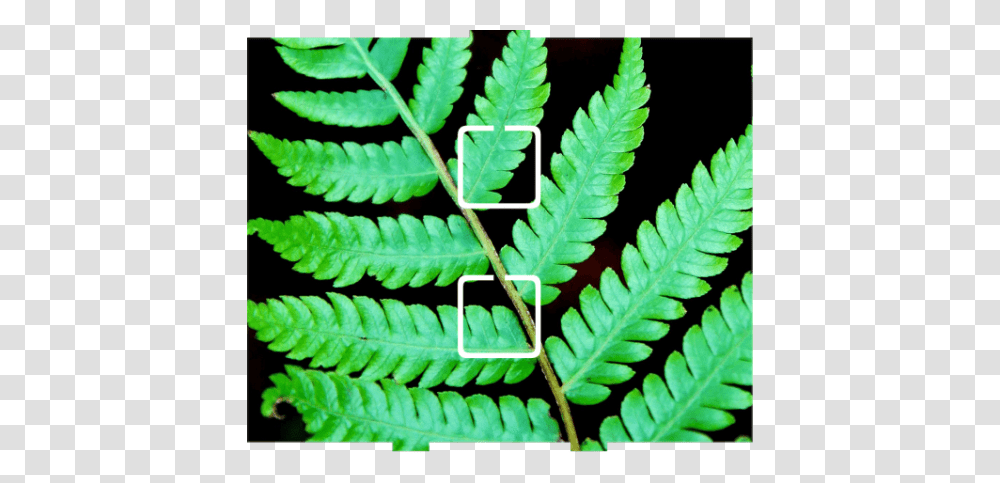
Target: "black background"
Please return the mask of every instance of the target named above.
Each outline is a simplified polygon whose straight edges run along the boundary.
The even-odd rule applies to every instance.
[[[543,307],[543,337],[562,334],[558,322],[569,306],[579,307],[578,293],[588,284],[598,286],[600,273],[609,266],[621,276],[621,252],[627,243],[635,244],[636,231],[642,220],[653,220],[658,204],[674,198],[680,185],[688,182],[698,160],[707,164],[714,152],[742,134],[751,120],[751,39],[709,39],[647,38],[642,40],[647,82],[651,89],[644,141],[636,151],[635,164],[628,171],[617,209],[606,218],[607,230],[595,243],[596,252],[586,261],[573,267],[578,271],[572,280],[558,286],[562,294],[552,303]],[[348,91],[377,88],[371,78],[320,80],[297,74],[284,64],[270,39],[249,39],[249,129],[292,140],[382,142],[412,135],[399,118],[387,127],[341,128],[310,122],[279,105],[270,94],[279,91]],[[622,39],[550,38],[544,43],[548,50],[546,80],[552,87],[539,128],[542,134],[543,175],[551,176],[548,163],[577,110],[586,106],[593,94],[611,84],[620,59]],[[435,215],[442,218],[460,213],[440,183],[428,195],[401,203],[330,203],[289,184],[248,138],[250,203],[248,218],[283,220],[306,211],[335,211],[351,216]],[[630,365],[637,374],[624,384],[611,386],[612,396],[595,406],[571,405],[579,438],[598,438],[600,422],[608,415],[619,414],[622,398],[634,388],[640,388],[646,373],[662,374],[667,355],[680,348],[683,334],[698,321],[707,305],[717,305],[722,289],[738,283],[751,267],[751,230],[741,233],[742,247],[727,256],[730,264],[721,275],[707,279],[713,290],[705,296],[683,302],[688,315],[670,323],[670,331],[664,339],[653,343],[654,353],[644,362]],[[284,371],[284,364],[308,365],[270,351],[248,328],[248,440],[253,441],[303,441],[309,437],[296,411],[285,403],[278,408],[285,420],[266,419],[260,415],[261,393],[271,385],[268,375]],[[248,239],[249,261],[248,299],[259,302],[282,295],[321,295],[334,290],[330,281],[320,281],[296,271],[266,243],[253,235]],[[483,82],[506,42],[507,31],[474,31],[464,90],[444,128],[430,137],[445,159],[454,158],[455,134],[473,108],[474,95],[483,95]],[[456,305],[455,286],[387,289],[367,275],[359,283],[335,291],[343,294],[396,299],[409,304]],[[465,395],[481,393],[495,398],[504,394],[544,398],[552,407],[552,416],[560,419],[554,400],[539,368],[518,385],[497,384],[456,388],[441,385],[434,390],[453,390]],[[522,210],[486,210],[477,213],[497,249],[511,243],[511,228],[515,220],[527,217]],[[534,156],[532,147],[508,186],[500,191],[504,202],[530,202],[534,195]],[[411,98],[423,47],[429,47],[431,39],[412,39],[399,76],[392,82],[405,100]],[[466,304],[512,306],[497,281],[466,285]],[[751,435],[752,409],[733,411],[737,423],[710,436],[717,441],[731,441],[740,435]]]

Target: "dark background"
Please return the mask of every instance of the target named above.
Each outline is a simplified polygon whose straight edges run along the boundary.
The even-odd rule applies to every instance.
[[[636,231],[642,220],[653,220],[658,204],[673,198],[681,184],[688,183],[697,161],[707,164],[714,153],[744,132],[751,119],[752,96],[750,70],[752,59],[752,39],[709,39],[647,38],[642,40],[647,82],[651,89],[644,141],[636,151],[635,164],[625,173],[626,183],[616,210],[606,218],[607,230],[594,244],[597,251],[586,261],[573,267],[578,271],[573,280],[558,286],[562,292],[554,302],[543,307],[543,337],[562,334],[558,322],[569,307],[579,307],[578,293],[588,284],[599,286],[599,274],[609,266],[621,276],[621,252],[627,243],[635,244]],[[279,91],[348,91],[377,88],[371,78],[320,80],[298,74],[284,64],[270,39],[249,39],[249,78],[250,130],[265,132],[281,139],[363,143],[396,140],[411,134],[400,118],[387,127],[341,128],[310,122],[279,105],[270,94]],[[611,84],[620,59],[622,39],[550,38],[544,43],[548,50],[546,80],[552,87],[539,128],[542,134],[543,174],[551,177],[548,163],[577,110],[585,107],[593,94]],[[335,211],[351,216],[434,215],[443,218],[460,212],[440,183],[428,195],[401,203],[330,203],[289,184],[248,138],[250,203],[248,217],[283,220],[306,211]],[[717,305],[722,289],[738,283],[751,267],[751,230],[739,235],[745,243],[728,257],[729,265],[721,275],[707,279],[713,290],[699,299],[683,301],[688,315],[670,323],[670,331],[664,339],[651,344],[655,350],[646,361],[630,365],[637,374],[624,384],[610,386],[613,394],[600,405],[571,407],[580,440],[599,437],[599,425],[607,415],[619,414],[622,399],[651,372],[662,375],[667,356],[681,347],[682,336],[698,321],[707,305]],[[248,328],[248,421],[250,441],[302,441],[309,438],[296,411],[286,403],[277,408],[284,420],[267,419],[260,415],[261,393],[271,385],[268,375],[284,371],[284,364],[308,365],[270,351]],[[259,302],[282,295],[320,295],[333,290],[332,284],[295,271],[265,242],[254,236],[248,238],[249,260],[248,299]],[[453,158],[455,134],[473,108],[474,95],[483,95],[484,80],[506,42],[507,31],[474,31],[464,90],[444,128],[430,137],[445,159]],[[455,286],[387,289],[367,275],[359,283],[336,290],[346,296],[363,295],[431,306],[456,304]],[[552,407],[552,416],[559,419],[554,399],[538,367],[529,378],[516,385],[497,384],[456,388],[441,385],[434,390],[452,390],[464,395],[480,393],[495,397],[505,394],[546,399]],[[477,213],[497,249],[510,244],[513,221],[527,217],[522,210],[486,210]],[[534,150],[531,146],[509,185],[500,191],[504,202],[530,202],[534,194]],[[430,39],[412,39],[399,76],[392,82],[405,100],[411,98],[423,47],[430,47]],[[497,281],[466,286],[466,304],[513,306]],[[740,435],[752,435],[752,409],[733,412],[737,422],[728,429],[710,434],[715,441],[731,441]]]

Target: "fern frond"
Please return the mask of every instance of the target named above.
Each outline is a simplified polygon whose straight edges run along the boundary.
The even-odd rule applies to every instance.
[[[350,43],[331,48],[315,49],[308,50],[300,47],[310,44],[304,43],[292,43],[296,48],[281,46],[275,47],[284,62],[295,71],[301,74],[319,79],[349,78],[353,77],[362,78],[367,72],[367,67],[359,52]],[[362,48],[368,48],[371,42],[371,38],[356,38]]]
[[[274,39],[285,45],[276,47],[284,62],[296,72],[319,79],[345,78],[354,77],[361,78],[369,71],[361,54],[353,43],[344,38],[324,39],[317,38],[307,39],[283,39]],[[390,80],[395,78],[403,62],[410,38],[391,38],[386,37],[378,39],[369,52],[375,68]],[[367,49],[371,42],[372,38],[357,38],[360,48]],[[334,46],[330,48],[308,48]]]
[[[347,41],[347,38],[334,38],[312,37],[305,37],[303,38],[272,38],[277,42],[287,47],[295,49],[310,49],[318,47],[335,46],[341,45]]]
[[[719,150],[711,159],[711,173],[699,162],[693,173],[691,187],[682,184],[676,198],[676,207],[668,200],[658,207],[655,227],[646,220],[638,229],[637,247],[626,245],[622,256],[622,269],[628,286],[609,268],[602,273],[599,291],[589,284],[580,294],[580,307],[583,317],[574,309],[567,310],[561,321],[565,341],[557,337],[548,337],[545,347],[563,384],[562,388],[569,400],[579,404],[596,404],[608,398],[611,390],[605,385],[622,383],[634,376],[634,371],[621,363],[631,363],[646,359],[652,351],[648,346],[636,341],[655,341],[667,334],[668,326],[659,320],[674,320],[684,315],[684,308],[678,300],[698,297],[707,293],[710,287],[702,278],[717,275],[724,270],[728,260],[714,255],[734,251],[743,241],[733,234],[747,229],[751,224],[752,195],[752,126],[748,126],[738,145],[730,139],[725,151]]]
[[[495,383],[502,378],[508,384],[519,382],[531,374],[536,360],[528,358],[462,358],[458,352],[457,309],[453,306],[439,306],[436,314],[423,304],[406,305],[390,298],[378,301],[362,296],[348,297],[332,292],[327,294],[329,301],[314,296],[296,297],[282,296],[280,300],[270,299],[265,303],[247,302],[248,326],[257,331],[257,339],[270,343],[268,349],[278,352],[289,351],[288,357],[297,360],[311,358],[310,367],[335,367],[338,374],[349,375],[360,371],[359,380],[377,380],[391,376],[397,383],[406,384],[420,377],[418,386],[426,388],[444,383],[450,386],[464,386],[474,379],[480,385]],[[465,311],[463,344],[469,352],[531,352],[514,312],[502,306],[493,307],[492,314],[481,306],[466,306]]]
[[[394,289],[406,285],[417,287],[433,281],[439,286],[450,284],[463,274],[484,274],[489,264],[483,249],[469,227],[465,219],[457,215],[450,216],[447,225],[442,219],[427,215],[422,222],[413,216],[402,214],[398,220],[387,217],[378,217],[378,224],[362,216],[349,217],[333,212],[322,214],[307,211],[304,216],[293,216],[285,222],[256,219],[248,222],[248,234],[256,233],[286,260],[297,262],[292,268],[297,271],[312,274],[314,278],[321,280],[334,279],[334,287],[343,287],[357,282],[365,273],[376,278],[387,288]]]
[[[727,410],[747,409],[752,403],[752,394],[735,385],[752,385],[752,275],[748,272],[742,280],[742,294],[734,285],[723,292],[720,302],[721,311],[711,305],[704,313],[701,325],[694,325],[683,337],[683,354],[674,351],[667,360],[664,374],[666,381],[651,373],[643,380],[643,392],[635,389],[626,396],[621,406],[621,417],[613,416],[605,419],[600,428],[600,437],[605,448],[611,442],[710,442],[711,438],[703,432],[721,430],[731,425],[736,420]]]
[[[467,125],[493,125],[495,130],[470,132],[457,142],[463,142],[463,197],[469,203],[498,203],[502,196],[494,191],[505,187],[513,176],[510,171],[517,167],[526,157],[521,151],[531,143],[532,133],[520,131],[506,131],[505,126],[537,126],[543,115],[542,107],[549,97],[550,84],[543,84],[547,72],[545,61],[547,54],[543,38],[531,38],[529,31],[515,31],[508,35],[508,42],[502,52],[502,59],[495,59],[492,68],[492,76],[485,78],[485,97],[477,95],[474,102],[478,114],[469,114],[466,121]],[[453,158],[448,164],[453,178],[457,179],[457,163]]]
[[[648,117],[648,108],[641,108],[649,99],[650,89],[646,87],[642,50],[639,39],[625,39],[618,72],[613,81],[613,86],[607,86],[603,95],[595,93],[588,105],[589,116],[580,108],[573,119],[573,131],[567,130],[562,137],[561,147],[564,154],[554,154],[551,164],[553,180],[543,176],[541,206],[528,211],[528,224],[518,219],[513,229],[513,241],[516,248],[505,246],[500,250],[501,258],[510,273],[537,275],[543,284],[541,300],[537,302],[534,283],[516,282],[525,302],[548,304],[558,296],[559,290],[552,286],[570,280],[576,272],[567,265],[584,262],[595,250],[590,243],[604,233],[607,223],[600,219],[614,211],[618,202],[617,196],[625,184],[623,173],[632,166],[634,159],[632,151],[638,147],[644,136],[642,125]]]
[[[377,89],[352,92],[304,92],[284,91],[275,93],[274,98],[281,104],[300,116],[315,122],[346,127],[365,127],[387,125],[396,119],[399,112],[398,108],[389,96],[383,91]]]
[[[441,38],[433,38],[431,48],[423,48],[423,63],[417,67],[417,83],[413,88],[414,97],[409,102],[409,107],[419,126],[428,134],[436,133],[443,127],[447,118],[452,111],[452,106],[460,97],[463,91],[461,85],[466,77],[466,66],[471,57],[469,47],[472,41],[471,31],[469,37]]]
[[[309,441],[348,442],[391,442],[394,450],[428,450],[430,442],[554,442],[559,436],[558,424],[549,414],[550,405],[539,399],[529,399],[526,405],[515,396],[500,396],[498,406],[489,396],[473,395],[465,398],[454,392],[435,393],[423,388],[409,388],[387,379],[379,383],[355,380],[338,374],[303,369],[289,365],[286,374],[275,374],[270,377],[275,386],[264,391],[261,411],[264,416],[273,416],[277,402],[288,401],[301,413],[308,432],[313,434]]]
[[[376,144],[359,145],[348,141],[343,146],[330,142],[321,143],[313,140],[297,141],[280,140],[270,135],[251,131],[249,136],[261,151],[278,169],[279,174],[288,177],[288,183],[294,186],[305,186],[306,193],[324,196],[327,201],[339,201],[345,199],[352,202],[361,202],[371,199],[373,203],[380,204],[390,200],[401,202],[416,196],[423,196],[432,190],[438,180],[437,171],[417,140],[411,137],[403,137],[402,144],[387,142],[380,146]]]

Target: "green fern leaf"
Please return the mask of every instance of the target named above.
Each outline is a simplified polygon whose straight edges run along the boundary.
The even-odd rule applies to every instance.
[[[333,46],[338,46],[344,44],[349,39],[345,38],[333,38],[311,37],[307,37],[303,38],[274,38],[275,41],[287,47],[295,49],[310,49],[318,47]]]
[[[752,395],[735,385],[752,385],[752,275],[748,272],[742,280],[742,294],[734,285],[723,292],[720,303],[721,310],[710,306],[704,313],[701,325],[692,326],[683,339],[683,354],[674,351],[668,358],[665,369],[666,382],[655,374],[650,374],[644,379],[642,393],[637,388],[626,395],[621,407],[621,418],[614,416],[605,419],[600,428],[600,436],[605,448],[612,442],[710,442],[711,438],[703,432],[721,430],[731,425],[736,420],[727,410],[747,409],[752,403]]]
[[[409,38],[381,37],[375,44],[371,51],[371,60],[377,70],[389,80],[393,80],[398,74],[405,57],[410,39]]]
[[[380,302],[361,296],[349,297],[327,292],[330,302],[315,296],[295,297],[282,296],[280,300],[270,299],[265,303],[247,302],[248,325],[257,332],[257,339],[270,343],[269,349],[278,352],[289,351],[288,357],[297,360],[311,358],[310,367],[336,367],[337,374],[348,375],[361,371],[361,380],[377,380],[391,376],[397,383],[406,384],[420,377],[419,387],[431,387],[444,383],[450,386],[463,386],[473,380],[479,385],[492,384],[502,379],[509,384],[519,382],[532,373],[536,360],[529,358],[462,358],[458,352],[456,306],[439,306],[437,315],[425,305],[407,305],[389,298]],[[493,307],[492,314],[481,306],[466,306],[465,311],[463,345],[468,352],[531,352],[514,313],[501,305]]]
[[[273,416],[277,402],[290,402],[302,415],[312,441],[343,442],[391,442],[394,450],[428,450],[430,442],[554,442],[559,436],[558,424],[549,414],[550,406],[541,399],[529,399],[527,405],[515,396],[500,396],[498,405],[489,397],[482,395],[462,396],[453,392],[435,393],[423,388],[409,388],[387,379],[379,383],[355,380],[338,374],[303,369],[289,365],[286,374],[273,374],[271,379],[275,386],[264,391],[261,413],[269,417]]]
[[[474,102],[478,114],[469,114],[465,124],[474,126],[489,125],[495,127],[491,132],[471,132],[458,141],[463,143],[463,198],[469,203],[498,203],[502,196],[494,192],[507,185],[513,175],[510,171],[517,167],[526,157],[521,151],[531,143],[532,133],[521,131],[506,131],[505,126],[537,126],[543,115],[542,107],[549,97],[550,84],[543,84],[547,72],[545,64],[547,53],[543,38],[532,38],[528,31],[516,31],[508,34],[508,42],[502,52],[502,59],[496,59],[493,64],[492,76],[485,80],[485,97],[477,95]],[[457,163],[453,158],[448,164],[453,178],[457,179]]]
[[[335,92],[292,92],[286,91],[275,93],[274,98],[281,104],[300,116],[310,120],[328,125],[334,125],[348,127],[366,127],[390,124],[399,114],[398,108],[389,96],[383,91],[377,89],[343,93]]]
[[[489,264],[483,249],[469,227],[465,219],[457,215],[450,216],[447,224],[435,216],[425,216],[423,222],[412,216],[403,214],[398,219],[379,217],[377,226],[371,219],[359,216],[348,217],[338,213],[324,213],[306,212],[304,216],[293,216],[286,222],[257,219],[248,222],[248,234],[256,233],[287,260],[297,262],[292,268],[297,271],[312,274],[314,278],[321,280],[334,279],[334,287],[343,287],[357,282],[365,273],[376,278],[387,288],[394,289],[406,285],[417,288],[434,280],[437,287],[450,284],[463,274],[476,275],[485,273]]]
[[[428,134],[434,134],[443,127],[447,118],[452,111],[452,106],[460,97],[463,91],[461,85],[466,77],[466,65],[471,57],[469,47],[472,41],[471,31],[469,36],[464,38],[433,38],[431,48],[423,48],[423,63],[418,66],[417,73],[418,81],[413,90],[415,96],[409,102],[409,107],[421,128]]]
[[[295,71],[304,75],[320,79],[348,78],[353,77],[362,78],[367,72],[367,66],[357,49],[348,42],[347,45],[326,49],[319,49],[307,50],[282,46],[275,47],[285,63]],[[372,38],[360,38],[356,39],[363,48],[369,48]],[[299,46],[308,45],[308,43],[291,43]]]
[[[720,150],[711,159],[711,173],[700,163],[695,167],[690,188],[685,184],[679,189],[675,205],[666,200],[657,210],[655,227],[647,221],[638,230],[638,248],[627,244],[622,257],[622,268],[628,288],[609,267],[601,274],[600,291],[589,285],[580,294],[580,306],[583,317],[574,309],[568,310],[561,320],[565,341],[557,337],[549,337],[545,344],[568,399],[578,404],[596,404],[608,398],[611,390],[605,385],[622,383],[634,376],[634,371],[621,363],[631,363],[646,359],[652,351],[648,346],[636,341],[655,341],[667,334],[668,326],[658,320],[674,320],[684,315],[684,308],[678,300],[698,297],[707,293],[710,287],[702,278],[717,275],[725,269],[727,259],[713,255],[733,252],[743,241],[734,234],[751,226],[752,214],[748,211],[752,206],[752,126],[748,126],[738,145],[731,140],[724,151]]]
[[[358,49],[350,39],[301,39],[297,40],[283,39],[279,42],[289,46],[280,46],[276,47],[284,62],[295,71],[308,76],[320,79],[363,77],[369,70],[364,59]],[[408,38],[380,38],[371,49],[370,56],[375,68],[391,81],[398,73],[404,59],[409,40]],[[357,38],[358,46],[367,50],[372,38]],[[338,44],[343,44],[335,47],[306,50],[308,46],[322,47]]]
[[[359,145],[348,141],[341,146],[332,142],[320,143],[314,140],[298,141],[280,140],[270,135],[251,131],[249,136],[265,156],[277,167],[280,174],[289,178],[288,183],[294,186],[305,186],[307,193],[321,195],[328,201],[339,201],[345,199],[352,202],[361,202],[371,199],[373,203],[380,204],[390,200],[401,202],[416,196],[423,196],[432,190],[438,180],[437,171],[415,138],[403,137],[401,145],[394,142],[387,142],[380,146],[376,144]]]
[[[551,286],[570,280],[576,271],[567,265],[584,262],[595,250],[590,243],[604,233],[607,224],[601,219],[614,211],[618,202],[617,194],[623,189],[625,182],[623,173],[632,166],[634,159],[632,151],[638,147],[644,136],[642,125],[648,117],[648,108],[641,108],[649,99],[650,89],[645,86],[644,63],[639,39],[625,39],[618,72],[611,86],[606,87],[604,94],[595,93],[588,106],[589,116],[579,109],[573,121],[573,131],[565,131],[561,144],[564,154],[554,154],[551,164],[554,181],[542,176],[542,202],[539,208],[527,210],[529,225],[518,219],[512,231],[515,248],[505,245],[501,250],[501,258],[510,273],[537,275],[543,285],[540,304],[548,304],[558,296],[560,290]],[[515,282],[526,303],[537,304],[534,283]]]

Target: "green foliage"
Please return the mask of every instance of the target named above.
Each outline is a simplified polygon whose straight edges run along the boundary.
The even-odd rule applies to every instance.
[[[751,224],[752,190],[752,126],[748,126],[738,145],[730,139],[724,153],[721,149],[711,159],[711,175],[701,162],[695,168],[690,186],[682,185],[676,197],[676,206],[668,200],[657,209],[655,227],[646,220],[638,229],[637,246],[627,245],[622,256],[622,271],[628,286],[623,285],[616,273],[608,267],[601,275],[599,290],[589,285],[580,294],[580,312],[571,308],[561,319],[564,340],[554,336],[546,339],[545,347],[563,384],[562,388],[569,400],[578,404],[596,404],[606,399],[612,391],[606,385],[624,382],[634,376],[634,370],[620,363],[632,363],[646,359],[653,349],[639,341],[657,341],[667,333],[668,326],[659,320],[679,319],[686,312],[678,299],[696,298],[707,293],[710,287],[702,278],[721,274],[728,260],[714,255],[728,253],[740,246],[742,240],[733,234],[747,229]]]
[[[298,141],[279,140],[267,134],[250,132],[249,136],[261,151],[278,169],[278,173],[289,178],[288,183],[294,186],[305,186],[307,193],[324,196],[327,201],[338,201],[346,199],[352,202],[362,202],[371,199],[373,203],[380,204],[390,200],[401,202],[416,196],[424,196],[437,184],[438,178],[435,168],[415,138],[404,137],[401,144],[390,141],[380,146],[376,144],[361,145],[346,141],[342,146],[332,142],[320,143],[314,140]]]
[[[432,38],[432,48],[423,48],[423,63],[418,66],[417,73],[418,82],[413,89],[414,97],[409,102],[409,107],[421,128],[429,134],[435,133],[443,127],[448,116],[451,112],[453,103],[457,101],[463,92],[461,85],[466,76],[465,67],[471,57],[469,47],[472,41],[471,31],[470,36],[463,38]]]
[[[257,339],[270,343],[268,349],[278,352],[288,351],[288,357],[297,360],[311,358],[310,367],[335,367],[338,374],[345,375],[361,372],[360,380],[378,380],[389,376],[402,385],[421,377],[417,386],[425,388],[445,383],[450,386],[463,386],[473,380],[479,385],[492,384],[502,379],[509,384],[519,382],[531,374],[536,360],[525,358],[462,358],[457,351],[457,309],[453,306],[439,306],[436,314],[425,305],[407,305],[389,298],[380,302],[359,295],[352,299],[336,293],[328,293],[329,301],[313,296],[297,298],[285,296],[262,303],[247,302],[248,325],[257,332]],[[492,314],[480,306],[466,306],[465,311],[463,344],[468,352],[531,352],[515,314],[503,306],[493,307]]]
[[[286,47],[293,49],[311,49],[319,47],[336,46],[342,45],[350,39],[348,38],[333,38],[311,37],[305,37],[303,38],[272,38],[277,42]]]
[[[304,216],[293,216],[286,222],[257,219],[248,222],[248,234],[257,234],[287,260],[297,262],[293,267],[297,272],[312,273],[314,278],[321,280],[334,279],[334,287],[344,287],[357,282],[366,273],[382,282],[386,288],[394,289],[406,285],[418,287],[433,281],[439,286],[450,284],[463,274],[474,275],[484,274],[489,264],[483,250],[463,217],[456,215],[449,216],[447,226],[442,219],[432,216],[425,216],[423,222],[410,215],[401,215],[398,220],[388,217],[379,217],[377,226],[372,220],[360,216],[350,217],[334,212],[324,213],[306,212]]]
[[[306,39],[276,39],[285,45],[277,48],[284,61],[297,72],[321,79],[361,77],[370,72],[364,57],[368,56],[377,72],[390,80],[396,77],[404,59],[409,38],[380,38],[369,53],[367,49],[371,39],[359,39],[357,44],[349,39],[337,38],[310,38]],[[363,127],[389,124],[398,116],[398,109],[386,93],[378,90],[364,90],[356,92],[278,92],[274,96],[280,103],[302,117],[325,124],[352,127]],[[336,46],[332,48],[311,49],[328,46]]]
[[[395,450],[427,450],[431,441],[556,441],[560,430],[545,401],[504,395],[498,398],[427,390],[443,384],[454,387],[522,382],[535,370],[535,359],[463,358],[458,352],[457,307],[436,307],[327,292],[326,297],[306,296],[247,302],[248,325],[270,349],[324,371],[288,366],[263,394],[262,414],[274,417],[284,401],[299,410],[314,441],[391,442]],[[752,127],[713,156],[709,168],[698,162],[690,183],[657,209],[655,223],[642,222],[635,246],[627,245],[622,256],[623,282],[609,267],[597,287],[587,286],[580,295],[580,309],[567,310],[561,321],[563,338],[551,336],[543,344],[556,371],[542,367],[574,404],[596,404],[609,398],[611,385],[629,380],[635,372],[625,364],[646,360],[654,349],[642,342],[659,341],[668,331],[667,323],[685,314],[681,300],[702,296],[710,289],[705,279],[723,272],[728,261],[720,255],[734,251],[742,242],[735,234],[750,227],[752,196]],[[430,193],[441,176],[431,158],[427,135],[441,130],[462,94],[472,37],[435,39],[423,50],[412,98],[404,103],[393,83],[405,58],[409,38],[278,38],[277,50],[290,69],[318,79],[369,78],[381,88],[348,92],[277,92],[275,99],[300,117],[329,125],[359,128],[391,124],[399,115],[415,135],[379,144],[286,140],[251,131],[249,137],[289,183],[328,201],[401,202]],[[516,282],[526,303],[549,304],[560,292],[554,286],[572,279],[575,265],[594,254],[592,243],[606,231],[604,218],[615,210],[637,147],[643,140],[649,95],[640,40],[626,38],[613,84],[592,96],[584,110],[579,108],[551,161],[551,177],[541,177],[542,204],[513,226],[513,246],[504,246],[499,255],[509,274],[538,276],[544,285],[540,295],[531,283]],[[489,264],[484,248],[464,217],[367,217],[309,211],[284,221],[249,220],[247,235],[258,235],[298,271],[345,288],[368,274],[390,289],[449,284],[461,276],[485,274]],[[749,407],[753,397],[741,387],[752,383],[752,278],[745,275],[742,294],[733,286],[723,293],[719,309],[709,308],[683,338],[683,352],[669,355],[663,377],[651,374],[622,401],[621,415],[607,418],[600,427],[600,441],[587,439],[581,449],[598,450],[618,441],[709,441],[707,433],[733,424],[732,410]],[[464,200],[477,203],[496,203],[531,142],[530,132],[505,132],[505,126],[538,126],[549,94],[544,39],[512,31],[465,124],[494,126],[494,131],[464,135]],[[463,345],[468,352],[532,352],[516,314],[505,307],[466,306],[463,319]],[[456,159],[447,163],[452,176],[456,176]]]
[[[297,141],[279,140],[267,134],[250,132],[250,136],[264,155],[279,168],[279,173],[290,178],[289,184],[306,187],[306,193],[323,195],[327,201],[340,201],[384,203],[389,200],[400,202],[429,193],[440,179],[433,164],[415,138],[407,136],[399,143],[390,141],[383,144],[323,143],[313,140]],[[414,99],[409,100],[409,107],[420,125],[430,134],[439,130],[462,91],[461,84],[465,78],[465,67],[471,55],[467,50],[472,40],[468,38],[433,39],[431,49],[425,49],[423,63],[418,68],[418,84],[414,86]],[[364,127],[391,124],[399,114],[399,108],[384,90],[361,90],[356,92],[305,92],[283,91],[274,94],[275,99],[293,112],[309,120],[337,126]],[[371,38],[356,39],[357,45],[350,38],[275,38],[282,45],[277,48],[285,62],[297,72],[320,78],[362,77],[369,72],[361,49],[367,49]],[[409,38],[380,38],[368,54],[379,75],[391,80],[397,75],[405,56]]]
[[[385,92],[378,90],[361,90],[363,91],[341,93],[335,92],[280,92],[273,94],[277,101],[297,114],[310,120],[325,124],[349,127],[364,127],[390,124],[398,116],[398,108]]]
[[[537,126],[543,115],[542,107],[549,97],[550,84],[543,84],[547,72],[545,62],[547,50],[543,45],[544,39],[530,37],[529,31],[519,31],[508,34],[508,42],[502,52],[502,59],[496,59],[492,66],[492,76],[485,78],[485,97],[477,95],[475,99],[475,107],[478,114],[469,114],[465,124],[474,126],[487,125],[495,127],[491,132],[471,132],[462,137],[463,147],[463,198],[469,203],[499,203],[502,195],[494,192],[507,185],[513,175],[510,171],[517,167],[526,157],[521,151],[531,143],[532,133],[520,131],[505,131],[505,126]],[[452,176],[458,183],[456,159],[451,159],[448,164]]]
[[[392,38],[386,37],[378,40],[369,52],[368,47],[371,43],[372,38],[360,38],[356,39],[342,38],[275,39],[284,45],[276,47],[284,62],[296,72],[319,79],[328,79],[356,77],[360,78],[369,73],[364,54],[369,56],[376,70],[390,80],[396,77],[404,59],[409,38]],[[332,48],[314,48],[314,47],[336,46]]]
[[[428,450],[430,442],[542,442],[555,440],[558,435],[558,425],[549,415],[549,405],[540,399],[529,399],[527,405],[514,396],[500,396],[499,406],[486,396],[475,395],[464,398],[455,392],[436,393],[422,388],[408,388],[387,378],[379,382],[361,381],[334,373],[303,369],[289,365],[285,373],[270,376],[275,386],[264,391],[261,411],[266,417],[274,414],[277,402],[289,402],[301,413],[306,424],[306,431],[313,434],[312,441],[391,442],[394,450]]]
[[[410,38],[382,37],[377,41],[370,54],[371,61],[378,72],[390,81],[394,79],[398,74],[404,60]]]
[[[332,42],[342,41],[349,44],[327,49],[319,49],[307,50],[306,47],[315,44],[323,46],[324,41],[319,39],[296,42],[284,41],[286,46],[276,46],[277,51],[287,65],[300,74],[320,79],[349,78],[353,77],[362,78],[368,71],[360,52],[346,39],[329,40],[327,45],[332,45]],[[367,49],[371,42],[372,38],[360,38],[356,40],[362,48]]]
[[[627,394],[621,406],[621,417],[613,416],[605,419],[600,428],[600,437],[605,447],[612,442],[710,442],[711,438],[703,432],[722,430],[734,423],[735,419],[727,410],[747,409],[752,403],[752,394],[739,387],[752,385],[752,294],[753,286],[751,273],[747,273],[742,280],[742,293],[733,285],[723,292],[720,303],[721,310],[710,306],[704,313],[701,325],[692,326],[683,338],[683,354],[674,351],[668,358],[664,374],[666,381],[655,374],[648,374],[644,380],[642,393],[636,389]],[[594,442],[589,442],[586,449],[597,449]]]
[[[541,302],[537,301],[534,284],[529,282],[517,282],[518,289],[527,303],[551,303],[560,291],[552,286],[570,280],[576,272],[567,265],[584,262],[595,250],[590,243],[604,233],[607,224],[601,219],[614,211],[618,202],[617,194],[623,189],[625,182],[623,173],[635,162],[633,151],[641,143],[644,133],[642,125],[648,117],[649,110],[641,107],[649,100],[650,89],[646,86],[642,50],[638,39],[625,39],[618,72],[611,86],[605,87],[604,96],[595,92],[588,105],[589,116],[580,108],[573,120],[573,131],[567,130],[562,137],[561,147],[564,153],[553,155],[551,166],[554,182],[544,175],[541,180],[541,206],[528,211],[528,225],[519,219],[513,227],[513,240],[516,247],[504,246],[501,251],[502,261],[511,273],[537,275],[543,284]]]

